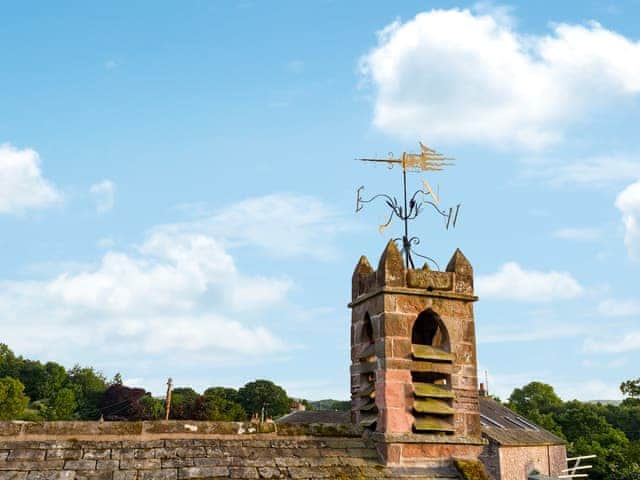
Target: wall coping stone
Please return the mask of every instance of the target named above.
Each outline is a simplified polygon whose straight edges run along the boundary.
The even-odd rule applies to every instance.
[[[422,444],[426,443],[430,444],[453,445],[474,445],[483,446],[488,444],[488,440],[481,438],[471,438],[455,436],[447,436],[424,434],[401,434],[373,432],[368,435],[373,441],[383,443],[405,443]]]
[[[0,422],[0,439],[33,440],[61,438],[94,439],[132,439],[149,440],[163,438],[212,438],[234,436],[242,437],[271,436],[310,437],[361,437],[364,431],[362,427],[350,424],[284,424],[272,423],[257,425],[247,422],[223,422],[170,420],[166,421],[58,421],[46,422],[4,421]]]

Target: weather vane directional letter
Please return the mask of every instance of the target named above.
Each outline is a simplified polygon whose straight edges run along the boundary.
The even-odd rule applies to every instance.
[[[454,165],[454,159],[446,157],[432,149],[420,143],[421,153],[403,153],[400,158],[395,158],[391,152],[387,158],[361,158],[356,160],[388,164],[391,169],[397,164],[402,166],[403,192],[404,205],[400,205],[396,198],[385,194],[378,194],[366,200],[361,197],[365,186],[358,187],[357,194],[356,213],[363,209],[364,204],[369,203],[378,198],[383,198],[391,211],[387,221],[378,227],[381,233],[390,225],[395,215],[404,223],[404,235],[400,238],[395,238],[394,241],[402,240],[402,249],[405,259],[406,267],[415,268],[412,255],[416,255],[434,263],[439,270],[436,262],[431,258],[420,254],[414,251],[412,246],[420,244],[419,238],[415,236],[409,237],[408,226],[409,220],[414,220],[421,213],[423,206],[429,205],[444,218],[446,228],[455,227],[458,215],[460,204],[446,211],[439,208],[439,194],[433,191],[426,179],[422,180],[425,190],[419,189],[408,199],[407,192],[407,172],[434,171],[441,171],[446,166]]]

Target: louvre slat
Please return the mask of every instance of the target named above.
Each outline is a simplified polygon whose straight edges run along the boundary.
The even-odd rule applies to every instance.
[[[454,358],[454,354],[445,351],[439,348],[427,345],[412,344],[412,353],[414,358],[422,360],[440,361],[447,362],[453,362]]]
[[[443,398],[454,398],[454,393],[450,390],[440,387],[440,386],[428,383],[414,383],[413,386],[414,390],[414,394],[418,397]]]
[[[425,416],[423,417],[417,417],[414,419],[414,423],[416,430],[421,431],[451,432],[454,432],[455,430],[452,424],[447,421],[437,417],[429,416]]]
[[[414,410],[421,413],[440,414],[440,415],[444,414],[449,415],[454,413],[453,408],[448,405],[446,401],[434,399],[416,399],[414,402]]]

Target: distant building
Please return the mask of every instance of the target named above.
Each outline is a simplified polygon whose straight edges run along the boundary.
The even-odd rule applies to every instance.
[[[484,449],[480,457],[488,474],[496,480],[514,480],[527,479],[534,470],[543,475],[556,476],[560,475],[562,470],[567,468],[566,451],[566,442],[550,432],[517,414],[503,405],[486,396],[480,396],[480,412],[483,437],[487,439],[489,443]],[[537,478],[546,478],[541,475]]]
[[[539,426],[517,414],[490,398],[481,396],[479,401],[482,435],[488,442],[480,457],[491,480],[509,480],[548,479],[557,478],[567,466],[565,441]],[[279,419],[278,423],[302,424],[319,423],[336,423],[341,424],[350,422],[350,412],[324,411],[295,411]],[[531,472],[540,472],[537,476]]]

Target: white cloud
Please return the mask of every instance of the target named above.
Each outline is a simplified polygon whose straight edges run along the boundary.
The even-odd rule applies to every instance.
[[[0,144],[0,214],[6,213],[11,214],[20,213],[28,209],[44,208],[62,201],[62,194],[47,180],[42,175],[39,156],[37,152],[31,149],[18,149],[7,143]]]
[[[601,314],[606,316],[617,317],[640,315],[640,301],[634,300],[607,299],[600,302],[598,306],[598,312]]]
[[[558,372],[537,371],[513,373],[493,372],[489,371],[489,385],[490,393],[499,396],[502,400],[507,400],[515,388],[520,388],[533,381],[539,381],[552,385],[556,393],[565,401],[576,399],[584,401],[597,400],[613,400],[623,398],[617,383],[607,383],[598,379],[594,379],[578,381],[564,378],[559,378],[554,374]],[[477,371],[482,372],[481,367]]]
[[[53,275],[49,270],[38,275],[38,280],[0,281],[0,326],[3,341],[22,354],[47,354],[58,361],[86,361],[103,366],[106,358],[120,369],[123,361],[150,362],[170,372],[179,363],[189,365],[206,361],[221,365],[272,360],[295,346],[281,337],[287,333],[274,331],[283,314],[295,309],[287,298],[295,282],[284,276],[259,272],[245,273],[240,271],[229,248],[262,247],[267,254],[306,255],[313,250],[327,248],[327,238],[339,228],[338,217],[317,199],[292,195],[272,195],[239,202],[201,219],[152,229],[141,244],[109,248],[97,261],[61,271],[62,264]],[[151,373],[139,370],[133,374],[150,378]]]
[[[515,30],[513,19],[503,10],[474,15],[468,10],[450,9],[425,12],[406,22],[395,21],[378,33],[378,45],[361,59],[361,73],[376,88],[374,125],[385,132],[405,138],[422,138],[426,141],[457,140],[496,145],[518,145],[530,148],[544,147],[561,139],[566,128],[592,111],[633,96],[640,92],[640,45],[594,22],[585,25],[553,24],[551,33],[544,36],[526,35]]]
[[[572,299],[580,296],[583,292],[583,288],[569,273],[552,271],[544,272],[533,270],[524,270],[517,262],[508,262],[502,266],[498,272],[491,274],[478,276],[476,284],[479,295],[483,297],[528,302],[548,302],[558,300]]]
[[[565,162],[551,162],[547,159],[543,161],[533,160],[529,161],[523,176],[534,180],[539,179],[556,188],[574,187],[589,188],[604,188],[609,187],[640,178],[640,162],[628,158],[624,155],[587,158],[579,161]]]
[[[619,389],[619,384],[610,384],[598,379],[593,379],[580,382],[569,382],[561,381],[554,385],[556,392],[563,400],[567,401],[577,399],[584,401],[603,400],[618,400],[623,397]]]
[[[625,229],[625,244],[631,257],[636,260],[640,260],[640,180],[625,188],[618,196],[615,202],[615,206],[622,212],[622,217]]]
[[[115,203],[116,184],[110,180],[106,179],[92,185],[89,190],[96,204],[96,209],[98,213],[104,213],[112,209]]]
[[[591,337],[586,339],[582,348],[587,352],[604,353],[621,353],[640,350],[640,330],[628,332],[617,338],[604,338],[600,337],[596,338]]]
[[[219,238],[226,248],[235,248],[250,245],[260,248],[272,255],[281,257],[303,255],[326,258],[335,255],[332,239],[338,234],[353,228],[334,210],[315,198],[284,193],[267,195],[262,197],[247,199],[192,221],[158,227],[157,231],[196,231]]]
[[[512,325],[496,327],[492,329],[483,329],[481,333],[478,337],[478,343],[482,344],[499,343],[536,342],[542,340],[546,340],[581,336],[587,330],[570,324],[563,324],[556,321],[555,323],[546,322],[542,323],[537,322],[527,323],[527,328],[523,330],[522,325],[513,326]]]
[[[601,237],[602,233],[601,229],[590,227],[565,227],[557,230],[553,232],[553,237],[566,240],[585,241],[592,241],[597,240]]]
[[[245,324],[235,319],[239,311],[267,309],[284,301],[292,283],[288,279],[245,276],[238,271],[233,260],[213,238],[200,235],[170,235],[157,233],[149,236],[136,255],[110,251],[104,255],[98,266],[74,273],[64,273],[46,281],[22,282],[3,282],[0,294],[0,316],[8,325],[20,325],[15,329],[3,327],[3,340],[12,345],[22,345],[25,336],[31,341],[52,346],[63,342],[65,347],[118,344],[151,353],[178,351],[223,351],[243,354],[272,353],[285,348],[279,338],[257,322]]]

